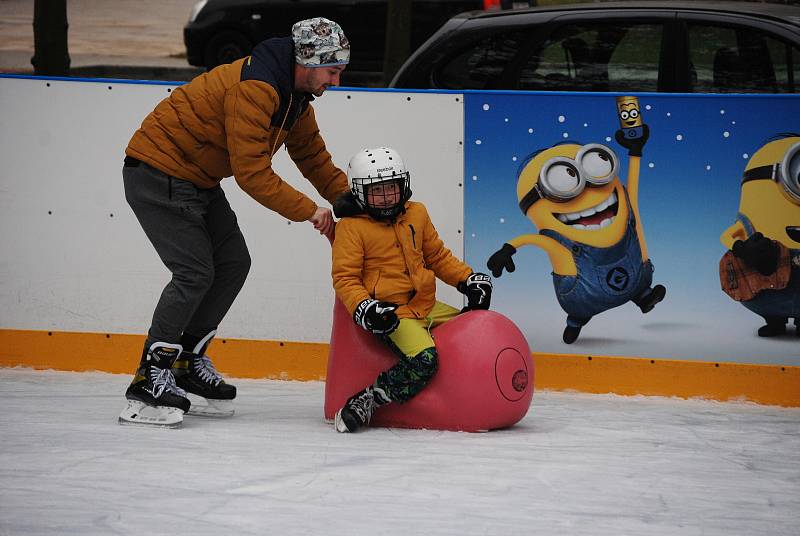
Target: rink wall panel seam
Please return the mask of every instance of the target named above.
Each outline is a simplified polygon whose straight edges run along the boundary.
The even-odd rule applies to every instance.
[[[762,404],[800,408],[800,367],[788,366],[695,361],[627,357],[534,353],[535,389],[652,396],[669,396],[683,398],[702,398],[721,401],[747,401]],[[0,367],[25,367],[82,372],[94,371],[125,374],[132,373],[138,362],[145,336],[129,334],[23,330],[0,330]],[[217,339],[210,350],[219,371],[229,377],[307,381],[325,381],[329,344],[283,341],[232,339]]]

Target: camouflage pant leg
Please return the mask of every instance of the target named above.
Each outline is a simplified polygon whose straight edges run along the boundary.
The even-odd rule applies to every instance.
[[[402,403],[408,401],[416,395],[424,388],[434,375],[438,367],[438,355],[435,347],[426,349],[414,356],[405,356],[400,352],[396,352],[401,359],[396,365],[380,374],[377,379],[375,385],[384,390],[392,401]]]

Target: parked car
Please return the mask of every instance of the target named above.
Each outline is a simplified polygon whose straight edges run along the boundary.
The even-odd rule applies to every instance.
[[[794,93],[800,91],[800,6],[737,1],[717,2],[666,2],[626,1],[552,6],[510,11],[464,13],[452,18],[411,56],[399,70],[389,86],[397,88],[491,89],[613,92],[624,91],[695,92]]]
[[[333,20],[341,25],[353,46],[350,69],[362,71],[382,71],[386,36],[387,0],[203,0],[194,5],[184,31],[184,40],[190,65],[212,68],[223,63],[228,63],[249,54],[254,46],[266,38],[289,35],[293,24],[300,20],[320,16]],[[484,9],[499,9],[512,4],[511,0],[412,0],[411,45],[412,51],[426,40],[453,15],[464,11]],[[514,6],[528,3],[515,1]]]

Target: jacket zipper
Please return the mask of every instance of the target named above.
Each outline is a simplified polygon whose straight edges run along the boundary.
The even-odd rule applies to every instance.
[[[401,250],[406,267],[407,271],[406,272],[411,280],[412,282],[412,287],[413,287],[413,279],[412,275],[413,271],[408,262],[406,255],[405,248],[402,248]],[[409,228],[411,232],[411,236],[414,249],[416,249],[415,234],[415,230],[413,225],[409,224]],[[416,288],[411,288],[409,295],[409,300],[413,299],[417,292]],[[395,231],[395,237],[399,240],[400,238],[398,234],[397,227],[393,226]],[[419,318],[420,316],[416,311],[412,310],[415,317]]]
[[[278,140],[280,136],[280,132],[282,131],[287,119],[290,112],[292,103],[293,95],[290,93],[289,101],[286,112],[276,136],[271,152],[270,157],[274,156],[276,148],[278,144]]]

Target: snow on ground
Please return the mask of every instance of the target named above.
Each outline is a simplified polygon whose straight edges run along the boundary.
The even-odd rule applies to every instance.
[[[552,392],[535,392],[532,409],[521,423],[510,429],[479,434],[393,429],[369,429],[359,434],[338,434],[323,419],[324,383],[238,380],[237,415],[227,420],[187,417],[181,430],[118,427],[116,420],[130,376],[17,369],[0,370],[0,535],[276,534],[373,535],[415,534],[468,535],[560,534],[571,535],[798,535],[800,528],[800,409],[693,400]]]

